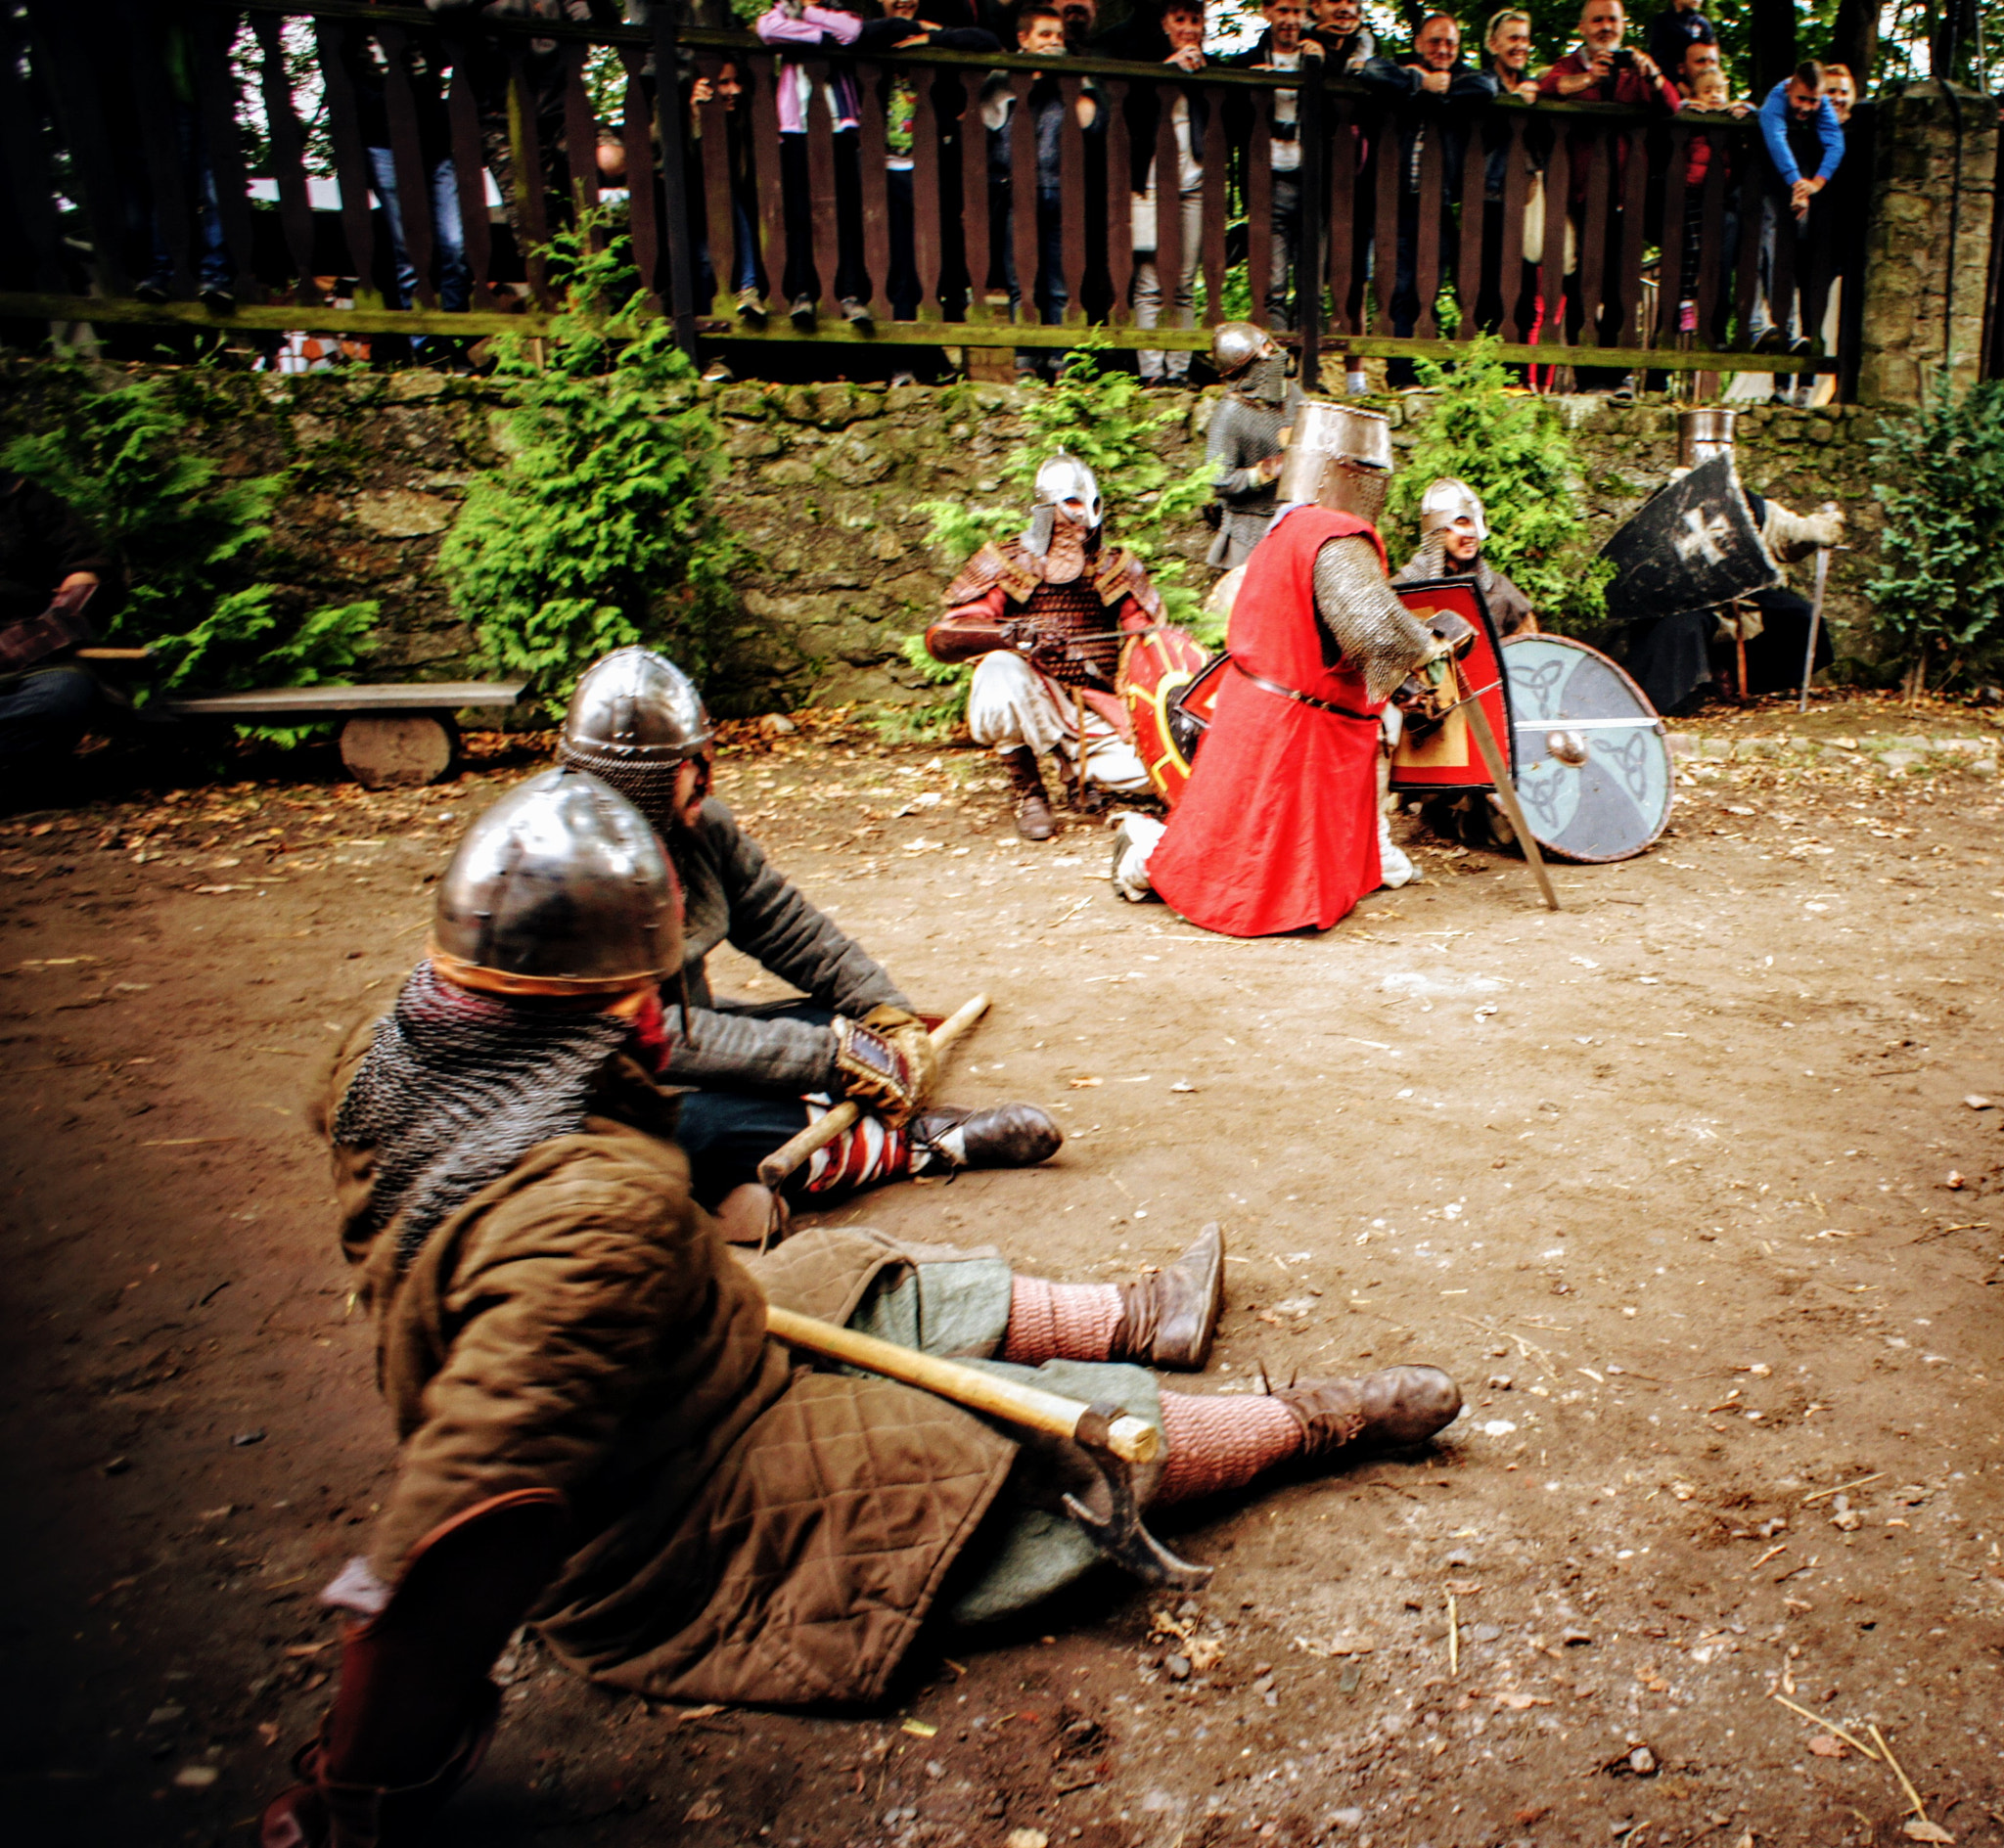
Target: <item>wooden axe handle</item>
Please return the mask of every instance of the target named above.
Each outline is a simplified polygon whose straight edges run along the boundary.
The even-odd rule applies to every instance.
[[[953,1361],[942,1359],[768,1304],[768,1330],[774,1337],[794,1346],[924,1389],[954,1402],[1022,1426],[1065,1438],[1072,1438],[1089,1408],[1086,1403]],[[1158,1427],[1133,1415],[1123,1415],[1111,1422],[1107,1447],[1130,1465],[1153,1462],[1161,1449]]]
[[[759,1163],[759,1184],[773,1190],[816,1151],[853,1125],[861,1112],[853,1102],[840,1103]],[[929,1034],[935,1053],[940,1058],[983,1015],[991,1004],[987,994],[976,995]]]

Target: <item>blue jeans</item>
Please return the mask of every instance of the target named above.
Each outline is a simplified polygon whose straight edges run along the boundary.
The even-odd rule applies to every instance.
[[[30,674],[0,695],[0,763],[16,771],[69,753],[81,738],[98,703],[98,688],[90,672],[81,666],[68,665]]]
[[[449,156],[434,162],[429,175],[429,198],[432,213],[434,263],[440,308],[449,312],[464,312],[470,307],[472,276],[467,257],[455,168]],[[395,309],[414,305],[419,278],[405,242],[393,153],[387,148],[371,147],[366,150],[375,190],[385,213],[395,266],[394,286],[384,291],[386,305]]]
[[[194,111],[177,103],[173,109],[176,137],[182,159],[183,177],[194,191],[197,242],[195,254],[199,288],[205,292],[231,293],[232,264],[222,229],[214,175]],[[159,203],[145,203],[129,191],[126,197],[128,220],[135,220],[147,247],[147,269],[138,286],[168,293],[172,283],[172,260],[161,229]]]

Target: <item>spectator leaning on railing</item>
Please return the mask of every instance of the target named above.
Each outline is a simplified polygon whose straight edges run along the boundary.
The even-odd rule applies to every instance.
[[[1651,20],[1646,36],[1647,53],[1662,71],[1674,75],[1682,69],[1687,50],[1696,45],[1717,46],[1717,34],[1713,23],[1701,10],[1702,0],[1674,0],[1674,4]]]
[[[1131,293],[1136,328],[1153,329],[1161,325],[1164,293],[1170,293],[1169,325],[1188,329],[1195,323],[1195,287],[1204,239],[1203,154],[1210,99],[1200,89],[1175,87],[1169,101],[1177,157],[1176,195],[1180,240],[1177,275],[1165,283],[1158,257],[1161,184],[1155,158],[1162,91],[1159,86],[1147,107],[1130,114],[1130,144],[1138,173],[1132,211],[1134,262]],[[1169,48],[1161,63],[1193,75],[1205,68],[1203,0],[1169,0],[1161,15],[1161,27]],[[1187,379],[1191,357],[1187,350],[1142,349],[1136,358],[1143,382],[1180,383]]]
[[[1025,98],[1034,128],[1038,267],[1032,282],[1033,300],[1044,325],[1062,324],[1070,297],[1064,268],[1064,94],[1056,76],[1039,75]],[[980,95],[979,114],[988,132],[988,169],[991,252],[998,252],[1013,315],[1020,313],[1023,291],[1017,268],[1012,229],[1014,201],[1013,135],[1016,101],[1013,72],[998,69],[987,78]],[[1020,55],[1056,61],[1067,55],[1063,20],[1055,6],[1034,2],[1024,7],[1017,17],[1017,49]],[[1082,130],[1092,131],[1100,124],[1097,90],[1088,79],[1077,101],[1076,118]],[[1019,372],[1041,370],[1047,356],[1025,348],[1016,355]]]
[[[1824,65],[1824,94],[1831,104],[1841,127],[1847,127],[1853,111],[1858,101],[1858,92],[1855,76],[1846,65],[1832,63]]]
[[[1314,23],[1308,35],[1321,46],[1332,73],[1356,76],[1377,51],[1375,35],[1363,23],[1361,0],[1313,0]]]
[[[1400,172],[1395,280],[1390,304],[1392,332],[1398,338],[1410,337],[1423,309],[1417,283],[1423,167],[1429,140],[1437,136],[1440,144],[1439,275],[1452,276],[1457,238],[1451,207],[1458,199],[1470,121],[1467,111],[1494,99],[1497,80],[1461,60],[1459,23],[1449,15],[1435,12],[1421,21],[1410,63],[1376,56],[1363,67],[1362,79],[1375,88],[1410,100],[1398,116],[1396,152]],[[1388,365],[1387,381],[1396,388],[1413,383],[1412,361],[1396,358]],[[1389,145],[1380,154],[1381,159],[1392,154]]]
[[[1580,43],[1538,78],[1540,97],[1567,101],[1615,103],[1637,109],[1678,110],[1684,99],[1646,53],[1625,45],[1626,22],[1621,0],[1586,0],[1579,19]],[[1617,299],[1625,211],[1623,206],[1626,138],[1612,141],[1613,168],[1608,196],[1604,275],[1608,285],[1597,331],[1602,345],[1625,345],[1634,336],[1638,301]],[[1590,158],[1597,130],[1583,125],[1568,134],[1570,176],[1568,209],[1572,231],[1566,267],[1568,338],[1577,341],[1586,315],[1579,294],[1578,244],[1583,237]],[[1583,390],[1620,385],[1620,377],[1604,369],[1575,368],[1575,382]],[[1561,228],[1548,220],[1548,238]]]
[[[1759,256],[1760,287],[1752,318],[1755,351],[1806,353],[1814,346],[1803,326],[1819,319],[1827,278],[1814,275],[1815,241],[1825,226],[1815,202],[1842,165],[1845,138],[1834,105],[1824,93],[1825,71],[1820,64],[1806,61],[1785,81],[1774,86],[1760,106],[1759,118],[1769,179],[1764,193]],[[1795,274],[1785,285],[1777,275],[1776,248],[1783,235],[1794,239]]]
[[[1541,257],[1545,213],[1544,173],[1552,141],[1550,124],[1526,121],[1521,145],[1528,172],[1524,208],[1519,274],[1505,278],[1502,272],[1505,197],[1513,125],[1510,113],[1494,111],[1483,127],[1487,156],[1484,172],[1482,272],[1475,302],[1477,325],[1487,332],[1500,328],[1514,302],[1524,302],[1523,327],[1533,324],[1537,265]],[[1498,95],[1535,104],[1539,94],[1530,70],[1532,20],[1528,12],[1507,7],[1491,15],[1485,29],[1483,68],[1496,84]]]
[[[1300,238],[1299,169],[1301,157],[1298,91],[1274,91],[1269,148],[1271,254],[1264,298],[1269,328],[1292,328],[1291,289]],[[1235,62],[1258,70],[1322,70],[1326,56],[1321,44],[1306,34],[1306,0],[1269,0],[1262,13],[1268,27],[1255,47]]]

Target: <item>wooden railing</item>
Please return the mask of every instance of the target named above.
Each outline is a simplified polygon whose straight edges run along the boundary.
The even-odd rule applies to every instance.
[[[0,316],[433,336],[523,328],[558,305],[542,248],[551,232],[603,203],[600,141],[617,146],[626,228],[644,292],[692,348],[706,338],[1062,348],[1103,324],[1123,347],[1191,349],[1224,317],[1275,322],[1312,381],[1326,354],[1447,356],[1479,331],[1494,332],[1512,360],[1617,370],[1836,372],[1839,357],[1753,354],[1765,162],[1752,119],[1503,101],[1474,108],[1392,100],[1357,81],[1210,66],[1195,76],[1158,65],[921,51],[872,58],[808,55],[804,131],[783,160],[778,87],[797,67],[744,34],[679,29],[665,5],[648,28],[524,24],[345,0],[163,0],[134,36],[95,32],[88,7],[31,0],[0,17],[0,150],[17,248],[0,254]],[[1200,326],[1134,326],[1136,135],[1151,140],[1155,172],[1179,172],[1171,104],[1180,95],[1201,126]],[[1860,298],[1871,124],[1862,112],[1803,277],[1793,235],[1776,239],[1772,292],[1820,301],[1834,273],[1848,274],[1847,309]],[[1275,102],[1297,98],[1299,227],[1287,301],[1268,315]],[[444,163],[463,235],[467,310],[449,312],[438,293],[443,239],[433,171]],[[788,316],[788,193],[802,186],[815,320],[805,329]],[[1165,195],[1155,212],[1164,318],[1184,260],[1182,216]],[[1040,204],[1036,120],[1050,98],[1061,107],[1055,207]],[[910,98],[909,180],[889,170],[889,100],[900,85]],[[371,162],[387,158],[401,215],[401,253],[387,238]],[[322,127],[339,209],[316,210],[309,144]],[[750,271],[770,307],[762,326],[739,314],[736,282]],[[379,114],[365,111],[354,73],[384,72]],[[855,127],[840,132],[831,111],[838,87],[855,103]],[[371,155],[364,118],[387,124],[387,154]],[[407,301],[394,289],[398,257],[417,274]],[[1001,135],[980,112],[1013,96]],[[844,295],[869,303],[867,325],[843,318]],[[304,69],[286,28],[311,30]],[[509,189],[500,211],[488,206],[490,173]],[[1063,294],[1052,326],[1034,305]]]

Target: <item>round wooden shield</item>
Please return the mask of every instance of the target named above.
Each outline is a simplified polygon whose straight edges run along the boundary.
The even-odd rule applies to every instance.
[[[1211,658],[1189,632],[1171,625],[1159,625],[1134,635],[1123,651],[1116,685],[1132,723],[1135,746],[1157,794],[1173,807],[1189,778],[1196,740],[1189,727],[1173,725],[1170,707],[1177,695],[1199,677]]]
[[[1546,854],[1585,863],[1609,863],[1639,855],[1662,834],[1673,802],[1673,773],[1664,725],[1630,675],[1606,655],[1571,638],[1542,633],[1512,636],[1502,647],[1502,662],[1510,690],[1516,740],[1516,787],[1531,831]]]

